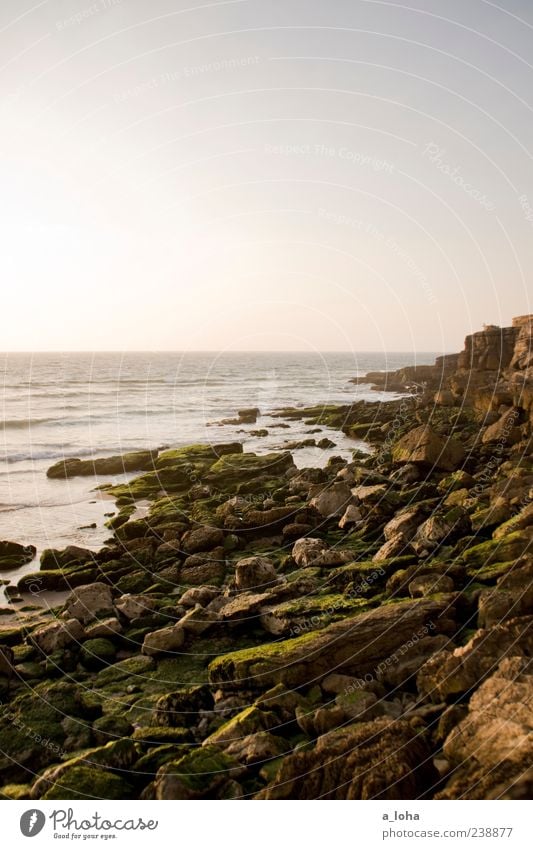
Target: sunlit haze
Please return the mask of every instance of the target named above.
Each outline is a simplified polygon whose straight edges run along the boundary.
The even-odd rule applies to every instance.
[[[0,129],[2,333],[0,349],[18,351],[69,350],[458,351],[465,335],[486,323],[509,324],[512,316],[532,311],[529,298],[533,249],[533,183],[530,144],[533,134],[531,40],[533,8],[526,0],[507,0],[503,6],[483,0],[413,0],[408,5],[380,0],[231,0],[227,2],[109,0],[38,3],[4,0],[0,10]]]

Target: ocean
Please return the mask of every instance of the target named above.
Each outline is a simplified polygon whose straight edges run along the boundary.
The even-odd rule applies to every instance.
[[[392,370],[404,365],[432,363],[436,354],[383,353],[129,353],[77,353],[1,354],[0,367],[3,378],[0,423],[2,461],[0,471],[0,539],[35,545],[39,554],[46,547],[62,548],[72,543],[97,550],[110,535],[104,524],[115,504],[94,489],[102,482],[118,482],[126,477],[76,478],[65,481],[47,479],[46,469],[61,458],[106,456],[144,448],[175,447],[191,443],[242,440],[245,450],[260,453],[284,448],[286,442],[309,438],[309,427],[300,421],[291,422],[289,429],[271,428],[277,422],[268,413],[286,406],[307,406],[315,404],[346,404],[359,399],[390,399],[395,395],[372,392],[369,386],[355,385],[349,379],[376,370]],[[306,448],[292,452],[297,466],[323,466],[332,454],[350,458],[352,448],[365,446],[325,428],[315,438],[330,437],[336,445],[333,449]],[[213,423],[236,415],[238,408],[257,407],[262,412],[255,425],[218,425]],[[33,563],[15,572],[4,572],[1,577],[15,583],[20,574],[36,568]],[[267,437],[251,436],[250,431],[262,428],[270,430]]]

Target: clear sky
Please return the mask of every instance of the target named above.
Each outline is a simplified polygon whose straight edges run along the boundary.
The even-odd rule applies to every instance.
[[[408,0],[216,0],[2,0],[0,7],[0,58],[1,350],[458,350],[465,335],[485,323],[509,324],[513,315],[531,312],[533,253],[533,6],[530,0]]]

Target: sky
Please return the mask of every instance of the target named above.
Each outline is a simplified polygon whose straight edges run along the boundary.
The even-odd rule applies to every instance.
[[[527,0],[408,0],[216,0],[2,0],[0,7],[0,209],[1,351],[134,350],[454,351],[485,322],[508,326],[513,316],[532,312],[533,222],[533,4]]]

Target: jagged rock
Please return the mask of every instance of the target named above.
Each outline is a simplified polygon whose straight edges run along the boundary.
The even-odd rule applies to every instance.
[[[479,627],[490,627],[512,617],[521,616],[533,613],[533,559],[530,557],[524,560],[520,560],[505,574],[497,580],[496,587],[484,590],[480,594],[478,605],[478,621]]]
[[[476,688],[495,667],[501,659],[507,656],[530,657],[533,652],[533,616],[512,619],[488,629],[479,629],[466,645],[452,650],[444,650],[429,659],[420,670],[417,679],[418,691],[436,701],[444,701],[451,697],[455,698]]]
[[[310,506],[313,507],[325,518],[341,516],[344,512],[352,499],[351,491],[348,485],[342,482],[338,482],[330,485],[324,489],[310,500]]]
[[[261,764],[270,761],[287,753],[289,749],[289,744],[281,737],[275,735],[267,731],[260,731],[245,736],[241,739],[237,739],[228,744],[224,745],[224,751],[230,756],[241,763],[248,766]]]
[[[89,639],[102,637],[102,638],[115,636],[122,633],[122,626],[116,617],[109,617],[95,622],[95,623],[86,627],[86,635]]]
[[[65,621],[57,621],[38,629],[31,634],[30,640],[44,654],[49,655],[58,650],[63,649],[73,644],[78,644],[85,637],[85,632],[82,624],[76,619],[69,619]]]
[[[150,656],[155,656],[161,654],[177,652],[182,646],[185,640],[185,634],[182,628],[177,625],[164,628],[146,634],[142,647],[142,654]]]
[[[412,541],[413,546],[417,552],[434,549],[440,543],[450,544],[458,538],[470,532],[470,523],[466,512],[459,507],[453,507],[445,511],[436,512],[420,525]]]
[[[223,543],[224,536],[222,531],[218,528],[203,526],[186,532],[181,539],[181,546],[184,552],[188,554],[193,554],[210,551]]]
[[[379,563],[395,557],[407,555],[413,553],[413,549],[410,542],[406,539],[402,533],[398,533],[386,541],[372,557],[372,562]]]
[[[338,524],[338,527],[343,530],[347,528],[352,528],[362,523],[363,519],[362,515],[358,507],[352,504],[351,503],[346,509]]]
[[[444,744],[444,754],[455,768],[453,774],[443,791],[437,794],[438,799],[486,799],[493,788],[509,789],[520,776],[530,767],[533,756],[533,676],[528,669],[530,663],[523,658],[511,657],[501,661],[494,674],[483,682],[470,699],[468,714],[449,734]]]
[[[295,542],[292,551],[292,556],[297,566],[301,568],[312,567],[337,566],[347,563],[353,558],[352,552],[330,549],[327,543],[318,539],[306,537]]]
[[[390,540],[400,534],[408,541],[413,537],[423,518],[426,513],[425,509],[417,505],[413,505],[398,512],[383,528],[383,533],[386,540]]]
[[[400,463],[413,463],[453,472],[463,461],[465,454],[464,449],[460,442],[450,437],[446,439],[442,438],[428,425],[422,425],[410,431],[393,445],[392,454],[394,461]]]
[[[320,737],[314,750],[295,753],[284,758],[275,777],[268,787],[257,795],[256,799],[410,799],[424,797],[438,780],[438,774],[432,763],[429,748],[422,735],[407,722],[378,719],[342,728]]]
[[[208,604],[220,594],[221,590],[215,586],[203,585],[205,586],[192,587],[185,591],[180,597],[178,601],[178,605],[185,607],[194,607],[199,604],[204,607]]]
[[[158,771],[153,786],[153,798],[160,800],[184,800],[230,798],[240,795],[242,791],[235,781],[246,769],[239,762],[213,745],[193,750],[182,757],[163,765]]]
[[[85,624],[99,616],[103,617],[108,616],[114,612],[112,590],[108,585],[100,582],[79,586],[67,599],[65,605],[68,616],[79,620]]]
[[[421,574],[417,576],[410,582],[408,587],[410,596],[413,598],[423,597],[438,593],[449,593],[454,591],[454,583],[452,577],[445,575],[438,575],[433,573],[431,574]]]
[[[360,485],[352,488],[351,493],[357,503],[367,504],[369,503],[373,504],[378,503],[385,497],[388,491],[388,486],[384,484],[374,484],[372,485]]]
[[[196,607],[190,610],[181,618],[177,624],[183,631],[195,635],[201,635],[211,628],[213,624],[219,620],[219,614],[215,611],[203,608],[199,603]]]
[[[144,616],[152,612],[156,605],[156,601],[149,596],[141,594],[124,594],[117,599],[115,604],[116,610],[120,612],[123,616],[129,620]]]
[[[482,439],[483,444],[492,443],[497,443],[510,446],[515,444],[521,440],[521,432],[518,425],[520,421],[520,411],[516,408],[512,408],[505,413],[493,424],[486,428],[483,434]]]
[[[265,557],[256,556],[241,559],[235,563],[235,584],[238,590],[256,590],[263,591],[267,586],[271,585],[277,581],[277,575],[275,567],[271,560]]]

